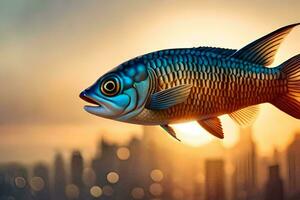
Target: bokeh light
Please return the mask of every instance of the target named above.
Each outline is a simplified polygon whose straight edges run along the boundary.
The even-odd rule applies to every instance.
[[[145,192],[143,188],[140,187],[136,187],[132,189],[131,194],[134,199],[141,199],[145,196]]]
[[[31,188],[35,191],[40,191],[44,189],[45,185],[45,184],[44,180],[40,177],[33,177],[32,179],[31,177],[30,184]]]
[[[117,154],[117,155],[120,160],[125,160],[129,159],[130,155],[130,152],[128,148],[124,147],[120,147],[119,149],[118,147]]]
[[[152,195],[156,196],[160,196],[162,194],[163,190],[162,186],[160,186],[162,185],[158,183],[154,183],[150,185],[149,190]]]
[[[72,199],[76,199],[78,198],[80,193],[79,189],[76,185],[72,184],[68,184],[70,185],[67,185],[65,191],[67,198]]]
[[[162,181],[164,176],[163,177],[163,172],[162,171],[158,169],[155,169],[151,171],[150,176],[153,181],[158,182]]]
[[[26,180],[22,177],[16,177],[15,179],[15,183],[16,187],[21,189],[25,187],[26,185]]]
[[[101,196],[103,192],[101,188],[98,186],[93,186],[92,188],[91,186],[90,193],[93,197],[97,198]]]
[[[110,183],[114,184],[118,182],[119,181],[119,177],[118,173],[114,172],[109,172],[107,175],[107,181]]]

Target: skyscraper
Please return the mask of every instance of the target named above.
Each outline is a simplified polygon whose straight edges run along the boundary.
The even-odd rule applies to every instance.
[[[35,197],[39,200],[49,200],[51,199],[50,194],[49,172],[47,166],[41,163],[36,165],[35,165],[33,169],[33,175],[30,181],[30,184]]]
[[[300,159],[299,155],[300,149],[300,133],[299,133],[297,134],[296,134],[292,143],[288,146],[287,151],[287,155],[288,175],[288,192],[290,196],[293,196],[300,192]]]
[[[99,144],[96,158],[92,161],[92,168],[95,172],[96,176],[96,185],[98,185],[103,188],[103,196],[101,197],[103,200],[107,200],[118,199],[116,196],[116,187],[118,184],[119,180],[119,176],[116,180],[117,180],[116,183],[110,183],[108,179],[108,174],[111,172],[115,172],[119,173],[119,161],[117,157],[117,146],[113,144],[109,144],[109,143],[102,139]],[[122,179],[121,175],[120,179]]]
[[[234,167],[233,180],[232,178],[233,184],[233,190],[232,194],[234,200],[248,200],[253,198],[256,194],[256,178],[257,172],[256,165],[257,159],[256,150],[256,146],[252,138],[252,133],[251,128],[247,127],[249,128],[241,129],[240,133],[240,140],[232,150],[232,162]]]
[[[80,152],[81,151],[73,151],[71,159],[71,183],[75,185],[80,188],[83,186],[82,178],[83,170],[83,158]]]
[[[67,190],[66,189],[67,195],[69,198],[72,197],[71,199],[78,199],[83,200],[85,196],[86,193],[82,178],[83,172],[84,163],[83,158],[80,151],[73,151],[71,158],[71,186],[70,184]],[[70,188],[72,188],[69,193],[67,191],[69,191]]]
[[[63,158],[61,154],[59,153],[57,154],[56,154],[54,162],[54,186],[53,190],[54,198],[56,200],[65,200],[65,193],[66,179],[65,168]]]
[[[266,185],[265,200],[284,200],[284,193],[283,182],[280,176],[280,174],[279,165],[274,165],[269,167],[269,177]]]
[[[205,199],[208,200],[224,200],[226,199],[225,194],[225,175],[224,166],[224,162],[225,161],[217,159],[219,160],[206,160],[205,165]]]

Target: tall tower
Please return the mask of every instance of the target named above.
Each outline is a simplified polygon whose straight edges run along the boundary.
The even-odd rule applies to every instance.
[[[257,160],[256,151],[256,146],[252,138],[252,133],[251,128],[247,127],[249,128],[241,129],[240,140],[233,149],[232,156],[233,154],[232,161],[234,167],[233,182],[233,199],[238,200],[247,200],[251,199],[255,196],[256,192],[256,177],[257,173],[256,164]]]
[[[83,167],[84,163],[83,162],[83,158],[80,152],[81,151],[75,151],[72,153],[71,162],[71,183],[77,186],[79,189],[83,187],[82,177],[83,171]]]
[[[300,159],[299,155],[300,149],[300,133],[296,134],[294,139],[292,143],[288,146],[287,151],[287,156],[288,174],[288,194],[292,196],[298,193],[300,193]]]
[[[47,166],[43,164],[37,164],[33,169],[33,176],[30,182],[33,193],[36,198],[36,199],[43,200],[50,200],[49,181],[49,174]]]
[[[274,165],[269,167],[269,177],[266,186],[265,196],[265,200],[284,200],[284,193],[283,182],[280,176],[280,170],[279,165]]]
[[[217,159],[219,160],[206,160],[205,165],[205,188],[206,186],[205,192],[206,200],[222,200],[226,199],[225,190],[225,175],[224,166],[224,162],[225,161]]]
[[[56,154],[54,162],[54,192],[54,199],[59,200],[65,200],[65,194],[66,178],[64,162],[62,155],[59,153],[57,154]]]

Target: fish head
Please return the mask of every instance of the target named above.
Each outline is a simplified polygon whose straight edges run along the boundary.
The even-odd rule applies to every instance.
[[[95,105],[87,105],[83,108],[90,113],[102,117],[116,120],[125,122],[129,120],[140,113],[143,109],[146,103],[148,97],[150,93],[150,85],[151,83],[149,73],[146,66],[141,63],[127,63],[119,66],[100,77],[93,85],[81,92],[80,97],[87,102],[94,104]]]

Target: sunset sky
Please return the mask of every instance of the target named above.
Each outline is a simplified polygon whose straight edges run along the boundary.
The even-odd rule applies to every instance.
[[[103,135],[111,141],[125,144],[133,134],[139,135],[142,130],[140,126],[121,123],[96,117],[85,112],[82,108],[85,103],[77,97],[80,91],[92,84],[98,77],[113,67],[135,56],[161,49],[204,46],[212,46],[238,49],[252,41],[282,26],[300,21],[300,1],[294,0],[255,0],[251,1],[231,0],[196,0],[192,1],[158,0],[92,0],[88,1],[78,0],[5,0],[0,2],[0,82],[1,86],[0,113],[0,162],[13,161],[31,162],[51,160],[54,152],[59,151],[67,153],[75,148],[81,150],[85,156],[90,157],[94,155],[96,143]],[[254,139],[258,144],[259,151],[263,154],[268,154],[276,146],[282,151],[292,139],[293,134],[300,130],[300,122],[270,105],[261,105],[261,111],[253,127]],[[280,47],[273,66],[277,65],[300,52],[300,27],[296,27]],[[222,117],[225,131],[225,145],[230,148],[238,139],[238,127],[227,117]],[[185,129],[191,129],[192,134],[196,134],[196,140],[207,140],[204,131],[194,125],[181,125],[176,128],[181,136],[187,140],[189,136],[182,136]]]

